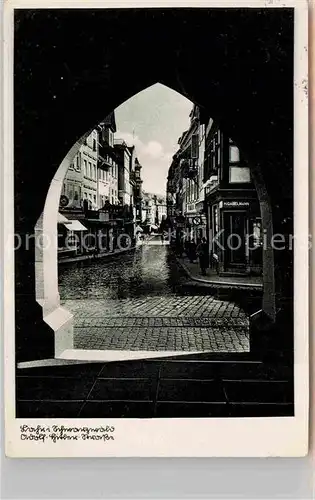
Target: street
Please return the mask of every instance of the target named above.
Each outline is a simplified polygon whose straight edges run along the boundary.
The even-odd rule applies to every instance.
[[[210,294],[209,289],[201,286],[193,288],[167,244],[161,244],[160,237],[156,236],[135,250],[121,255],[90,262],[76,263],[59,269],[59,288],[62,304],[74,314],[75,328],[74,347],[78,349],[107,349],[155,351],[249,352],[249,335],[248,318],[244,311],[234,302],[219,299]]]

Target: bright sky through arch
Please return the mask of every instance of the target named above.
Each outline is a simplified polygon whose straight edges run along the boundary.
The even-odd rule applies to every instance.
[[[117,131],[114,137],[124,139],[129,146],[135,145],[138,159],[142,166],[143,189],[148,192],[165,195],[167,176],[172,157],[178,148],[177,142],[182,133],[189,128],[190,121],[189,115],[193,105],[191,101],[175,91],[161,84],[157,83],[135,95],[118,107],[115,112]]]

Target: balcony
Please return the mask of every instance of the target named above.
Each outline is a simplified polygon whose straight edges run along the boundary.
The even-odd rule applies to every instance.
[[[176,189],[177,187],[175,182],[173,181],[168,181],[167,185],[167,189],[168,193],[169,193],[173,194],[176,193]]]
[[[108,146],[99,146],[98,164],[98,168],[101,168],[102,170],[109,171],[109,169],[113,167],[115,163],[117,163],[116,157],[114,155],[113,149]]]
[[[180,164],[183,178],[188,179],[194,179],[196,176],[198,172],[198,168],[197,161],[194,159],[188,158],[190,159],[182,159]]]

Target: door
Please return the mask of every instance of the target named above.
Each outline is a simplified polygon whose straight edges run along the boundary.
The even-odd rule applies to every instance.
[[[224,262],[226,271],[238,271],[244,272],[246,269],[246,212],[224,212],[224,238],[225,246],[224,255],[225,257]]]

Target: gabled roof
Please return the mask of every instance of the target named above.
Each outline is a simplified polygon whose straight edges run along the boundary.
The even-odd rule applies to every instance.
[[[106,126],[111,128],[113,132],[116,132],[117,128],[116,125],[115,116],[115,112],[113,111],[108,115],[101,121],[99,125],[102,126]]]

